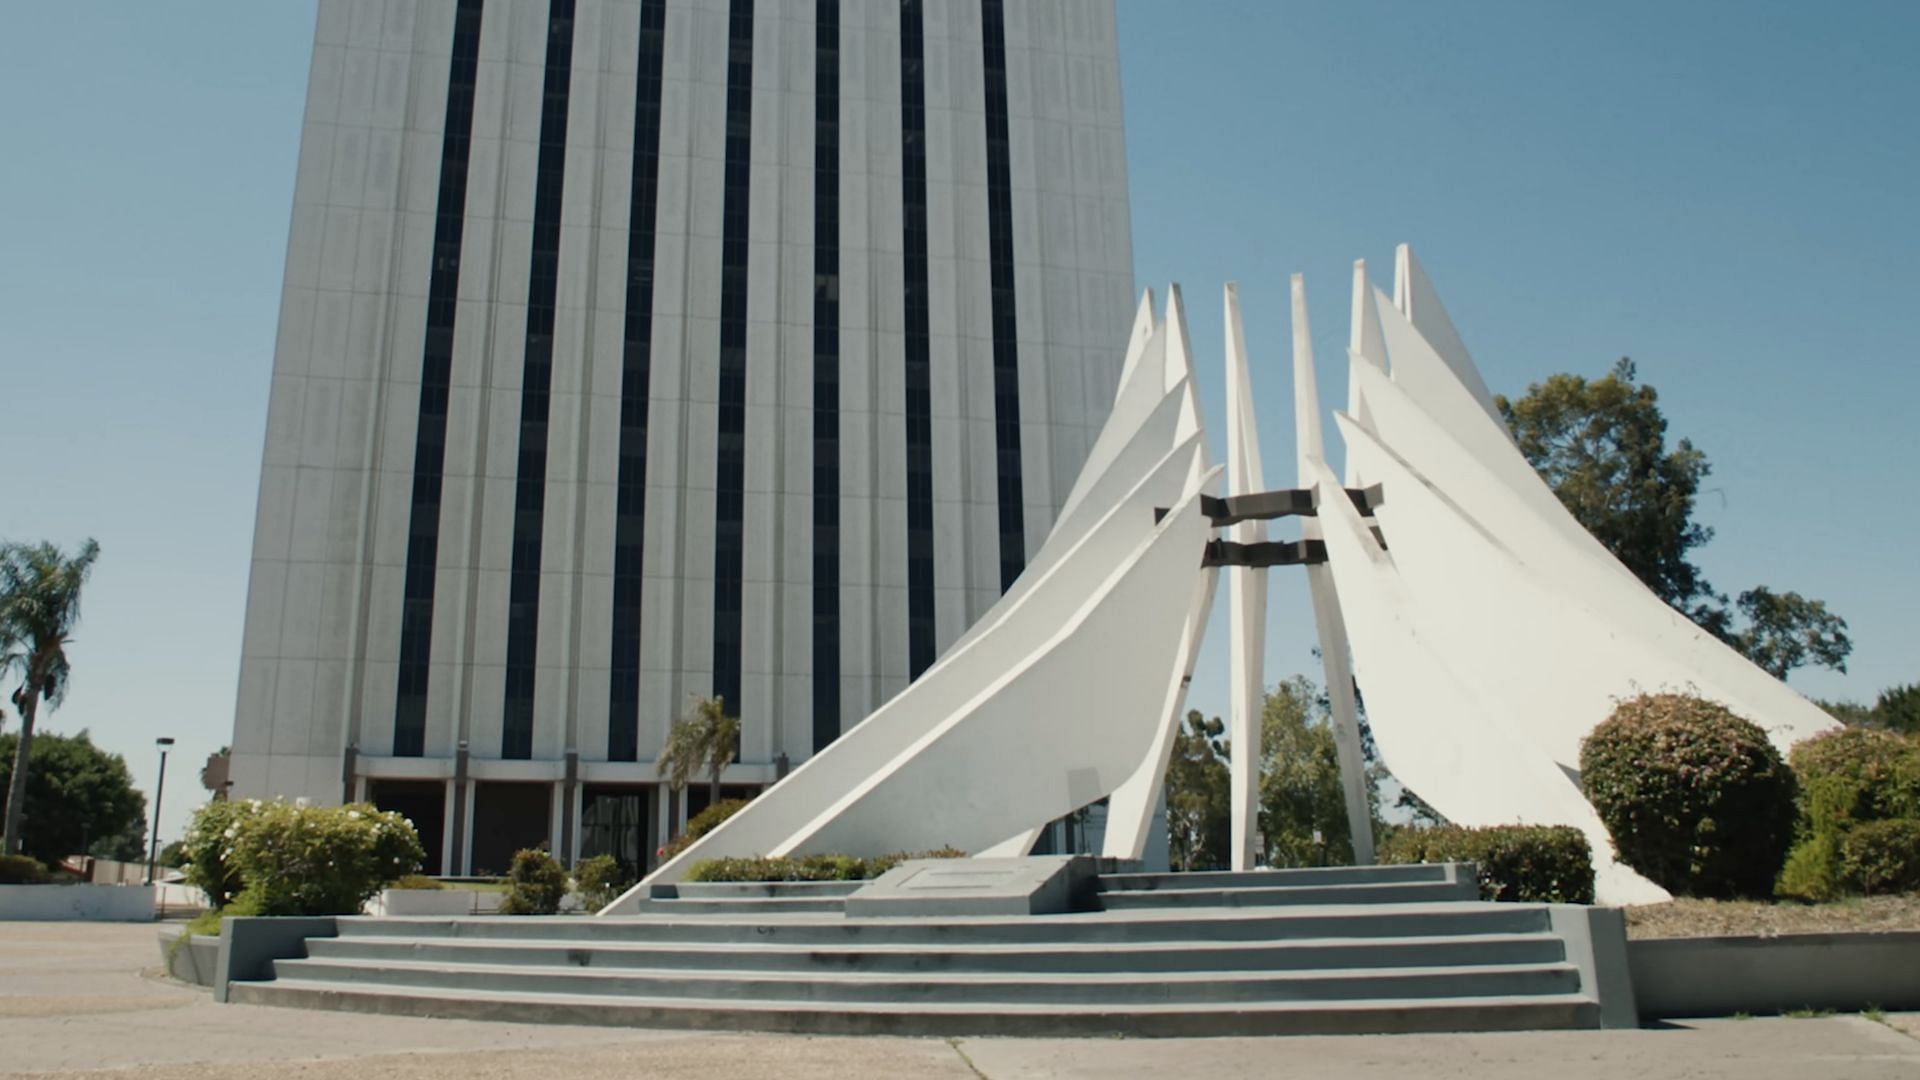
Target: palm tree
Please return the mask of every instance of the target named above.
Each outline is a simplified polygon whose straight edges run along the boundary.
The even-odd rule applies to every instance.
[[[657,765],[673,791],[677,793],[697,774],[706,773],[710,780],[710,805],[719,801],[720,777],[725,766],[736,756],[740,725],[740,718],[728,714],[722,697],[696,697],[688,715],[673,723]]]
[[[21,850],[20,822],[25,802],[31,749],[38,707],[43,700],[51,712],[63,701],[71,670],[64,649],[79,618],[80,591],[99,552],[98,544],[89,538],[69,560],[52,543],[0,545],[0,677],[17,676],[22,681],[10,697],[19,715],[20,732],[7,796],[0,853],[11,854]]]

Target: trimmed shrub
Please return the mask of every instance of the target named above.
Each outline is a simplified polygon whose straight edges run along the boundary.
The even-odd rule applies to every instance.
[[[51,879],[45,866],[35,858],[21,854],[0,855],[0,885],[13,884],[45,884]]]
[[[562,865],[545,851],[537,849],[522,849],[514,854],[506,880],[507,890],[498,910],[504,915],[549,915],[557,913],[562,901],[569,891],[568,875]]]
[[[877,877],[901,862],[910,859],[935,858],[965,858],[965,852],[949,847],[921,853],[895,853],[868,859],[842,854],[820,854],[792,857],[716,858],[698,861],[689,868],[684,880],[691,882],[792,882],[865,880]]]
[[[950,846],[919,852],[898,852],[876,857],[867,861],[866,878],[878,878],[900,863],[911,860],[967,858],[969,852]]]
[[[232,836],[225,863],[238,871],[244,886],[230,904],[256,915],[310,915],[357,914],[365,902],[394,881],[419,869],[424,854],[413,825],[397,812],[383,812],[366,803],[326,807],[277,801],[255,805],[222,835]]]
[[[446,888],[445,884],[434,878],[422,874],[414,873],[402,876],[387,887],[391,889],[421,891],[441,891]]]
[[[1880,830],[1858,844],[1851,869],[1848,865],[1847,846],[1851,833],[1876,823],[1920,821],[1920,738],[1879,730],[1849,727],[1827,732],[1796,745],[1789,756],[1800,785],[1797,841],[1779,878],[1778,889],[1784,895],[1815,901],[1828,900],[1848,892],[1903,891],[1890,883],[1899,880],[1899,854],[1883,846],[1903,833],[1897,827]]]
[[[1848,831],[1840,842],[1840,880],[1849,889],[1868,894],[1920,892],[1920,820],[1893,819],[1863,823]]]
[[[716,802],[691,818],[682,833],[658,850],[657,855],[662,863],[674,858],[689,846],[732,816],[747,805],[748,800],[732,799]]]
[[[1570,826],[1513,826],[1475,827],[1452,826],[1398,829],[1385,839],[1377,853],[1380,864],[1470,862],[1476,865],[1481,897],[1491,901],[1593,904],[1594,900],[1594,874],[1590,846],[1584,834]]]
[[[1581,787],[1610,832],[1618,858],[1657,884],[1678,895],[1721,898],[1770,895],[1792,840],[1796,788],[1794,776],[1760,728],[1716,703],[1686,694],[1647,694],[1624,702],[1584,740],[1581,756]]]
[[[633,884],[633,879],[623,869],[613,856],[603,854],[578,861],[574,869],[573,877],[575,887],[588,911],[597,911],[604,907]]]
[[[196,808],[182,842],[185,880],[203,891],[211,908],[218,909],[226,907],[244,886],[238,867],[229,862],[233,845],[242,822],[251,818],[264,805],[258,800],[215,800]]]

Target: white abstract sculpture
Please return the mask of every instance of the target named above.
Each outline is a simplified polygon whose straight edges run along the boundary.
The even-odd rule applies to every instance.
[[[1136,316],[1112,410],[1046,541],[1002,598],[909,687],[713,831],[658,868],[602,914],[632,911],[646,884],[677,882],[693,862],[711,857],[842,852],[868,854],[954,845],[978,854],[1025,855],[1048,822],[1107,798],[1106,856],[1138,859],[1146,843],[1222,564],[1229,569],[1232,862],[1236,870],[1255,865],[1267,566],[1304,561],[1323,660],[1356,862],[1372,862],[1371,818],[1354,685],[1362,687],[1374,740],[1398,777],[1456,824],[1568,824],[1584,831],[1594,850],[1599,897],[1615,904],[1663,899],[1666,893],[1612,858],[1609,835],[1576,783],[1580,742],[1623,696],[1675,688],[1717,699],[1763,726],[1780,749],[1833,725],[1825,713],[1668,607],[1576,522],[1515,447],[1466,348],[1422,267],[1402,245],[1390,301],[1354,265],[1347,408],[1334,416],[1346,447],[1344,480],[1328,466],[1302,279],[1292,279],[1297,491],[1266,494],[1237,288],[1226,289],[1227,501],[1212,499],[1223,469],[1208,462],[1180,291],[1170,289],[1163,319],[1147,293]],[[1294,557],[1273,555],[1266,517],[1303,514]],[[1218,521],[1229,538],[1209,547]]]

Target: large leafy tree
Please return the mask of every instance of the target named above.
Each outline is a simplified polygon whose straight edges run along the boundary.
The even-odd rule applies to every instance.
[[[1297,676],[1281,683],[1266,697],[1262,719],[1262,753],[1260,769],[1260,820],[1269,865],[1285,867],[1343,865],[1353,862],[1353,847],[1335,741],[1325,700],[1318,687],[1305,677]],[[1370,817],[1378,818],[1377,795],[1369,784]]]
[[[146,858],[145,799],[136,789],[123,757],[95,747],[86,731],[71,736],[44,732],[34,739],[31,754],[31,770],[24,788],[23,819],[26,826],[24,853],[50,865],[67,855],[84,854],[135,862]],[[0,782],[11,792],[19,735],[0,735]]]
[[[1524,456],[1546,480],[1576,519],[1657,595],[1681,611],[1716,597],[1688,553],[1711,539],[1714,531],[1691,520],[1700,483],[1711,471],[1705,454],[1683,438],[1670,450],[1666,444],[1667,427],[1653,387],[1637,383],[1634,365],[1624,357],[1607,376],[1592,381],[1574,374],[1558,374],[1532,387],[1517,401],[1497,396],[1496,403]]]
[[[70,664],[65,651],[79,618],[81,590],[99,553],[98,544],[89,539],[69,558],[51,543],[28,544],[10,542],[0,546],[0,680],[19,680],[10,697],[21,721],[8,787],[0,854],[22,851],[21,821],[26,801],[25,795],[34,757],[32,751],[38,711],[43,702],[50,712],[61,704],[69,684]],[[37,822],[36,829],[50,823]]]
[[[1227,867],[1230,841],[1229,791],[1230,783],[1223,723],[1218,717],[1207,719],[1197,710],[1190,710],[1175,737],[1165,781],[1171,866],[1182,871]]]
[[[1731,608],[1692,561],[1689,553],[1712,538],[1713,530],[1692,519],[1700,483],[1712,470],[1704,453],[1683,437],[1670,447],[1655,388],[1638,382],[1634,364],[1623,357],[1606,376],[1593,380],[1561,373],[1533,386],[1518,400],[1496,397],[1496,405],[1523,453],[1576,519],[1658,596],[1782,680],[1797,667],[1816,664],[1844,671],[1851,644],[1844,621],[1821,601],[1760,586],[1744,591]]]
[[[678,792],[695,776],[707,774],[710,784],[710,806],[720,801],[720,779],[725,766],[734,759],[738,751],[740,719],[727,713],[724,699],[717,697],[696,698],[688,714],[673,723],[657,765],[673,791]]]

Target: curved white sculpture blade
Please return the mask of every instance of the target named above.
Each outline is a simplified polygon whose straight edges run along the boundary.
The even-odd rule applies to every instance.
[[[1393,383],[1370,371],[1356,373],[1372,406],[1379,443],[1404,462],[1418,462],[1418,476],[1537,579],[1545,582],[1568,612],[1590,611],[1598,632],[1622,643],[1599,653],[1588,677],[1606,679],[1628,695],[1639,689],[1686,688],[1716,700],[1765,729],[1782,754],[1799,741],[1837,725],[1830,715],[1705,631],[1653,594],[1574,521],[1556,499],[1546,508],[1493,471]],[[1389,544],[1422,544],[1426,522],[1412,518],[1413,492],[1405,509],[1391,490],[1378,514]],[[1605,717],[1572,709],[1557,713],[1569,731],[1548,741],[1557,756],[1577,769],[1577,740]],[[1503,593],[1489,591],[1500,603],[1477,602],[1472,610],[1525,623],[1517,598],[1511,611]],[[1533,619],[1547,639],[1560,618],[1551,607]],[[1349,458],[1369,459],[1365,441],[1348,435]],[[1447,586],[1448,571],[1437,567],[1435,588]],[[1409,560],[1434,553],[1434,546],[1408,552]],[[1342,420],[1342,432],[1366,430]],[[1531,478],[1550,499],[1551,493],[1534,473]]]
[[[1443,658],[1449,650],[1436,631],[1420,621],[1421,608],[1401,583],[1392,554],[1382,550],[1327,468],[1316,469],[1329,562],[1339,590],[1374,733],[1394,773],[1457,824],[1484,826],[1519,823],[1572,825],[1583,830],[1593,850],[1597,890],[1605,903],[1657,903],[1670,895],[1613,858],[1610,837],[1600,819],[1560,767],[1525,736],[1525,723],[1502,698],[1482,696],[1460,679]]]
[[[738,814],[648,876],[647,884],[675,881],[696,860],[723,855],[785,854],[872,842],[888,850],[953,843],[978,851],[996,845],[1025,850],[1038,826],[1129,784],[1158,791],[1168,740],[1167,712],[1182,693],[1198,634],[1192,620],[1209,602],[1214,575],[1199,571],[1199,555],[1208,526],[1194,501],[1217,482],[1218,469],[1208,469],[1175,289],[1166,322],[1137,321],[1127,371],[1093,461],[1077,482],[1074,499],[1016,584],[918,680]],[[984,732],[1006,746],[1020,743],[1003,729],[1017,715],[1036,723],[1027,771],[1052,772],[1046,781],[1024,774],[1018,787],[994,791],[991,813],[934,775],[943,771],[979,788],[998,758],[974,756]],[[1063,700],[1061,694],[1094,683],[1125,685],[1128,703]],[[919,830],[907,829],[893,803],[904,775],[924,793],[912,815]],[[1089,662],[1084,642],[1105,642],[1103,662]],[[636,888],[607,911],[629,910],[641,892]],[[1125,678],[1112,677],[1116,659],[1126,667]]]
[[[1407,244],[1400,244],[1396,250],[1396,265],[1394,306],[1442,358],[1456,378],[1490,418],[1499,423],[1499,415],[1490,392],[1439,298],[1437,291]]]

